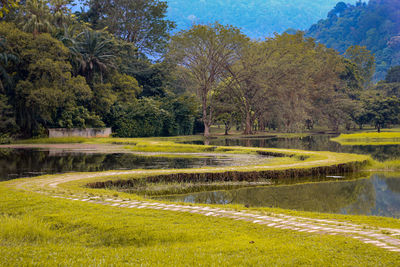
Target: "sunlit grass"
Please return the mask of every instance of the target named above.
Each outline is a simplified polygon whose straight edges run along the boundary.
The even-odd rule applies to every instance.
[[[56,266],[143,265],[147,266],[162,265],[172,265],[176,266],[191,265],[313,265],[324,266],[334,265],[389,265],[400,260],[400,255],[346,237],[309,234],[271,228],[246,222],[177,212],[118,208],[86,203],[81,203],[51,198],[32,193],[15,191],[0,185],[0,212],[1,216],[0,233],[0,266],[22,266],[27,265]],[[386,218],[387,222],[396,220]]]
[[[383,132],[379,133],[375,132],[368,132],[349,134],[341,134],[339,137],[331,139],[332,140],[338,142],[343,145],[385,145],[400,144],[400,132],[394,131],[389,132]]]

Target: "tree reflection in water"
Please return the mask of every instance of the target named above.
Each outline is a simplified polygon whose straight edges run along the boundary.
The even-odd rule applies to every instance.
[[[303,137],[285,138],[268,137],[268,138],[224,138],[214,139],[209,141],[209,145],[230,146],[264,147],[273,148],[280,148],[295,149],[317,151],[326,151],[350,153],[363,154],[371,155],[374,159],[382,161],[400,158],[400,145],[383,145],[375,146],[371,145],[363,146],[343,146],[336,142],[330,141],[330,139],[338,135],[321,134],[319,135],[315,135]],[[202,142],[200,141],[189,142],[190,143],[202,144]]]
[[[0,181],[23,177],[28,177],[49,174],[71,172],[89,172],[111,170],[138,169],[195,168],[207,166],[224,166],[232,164],[230,159],[218,157],[184,158],[152,157],[141,156],[130,153],[100,153],[64,152],[59,150],[19,149],[0,149]]]
[[[348,181],[324,182],[310,183],[291,185],[285,185],[235,189],[236,190],[194,193],[187,195],[169,196],[163,198],[170,200],[196,203],[219,204],[242,204],[255,207],[274,207],[288,209],[329,213],[367,215],[374,215],[400,218],[400,174],[398,178],[387,178],[381,174],[375,174],[369,179],[360,179]]]

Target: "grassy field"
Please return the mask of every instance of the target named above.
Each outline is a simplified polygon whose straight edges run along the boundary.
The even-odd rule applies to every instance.
[[[297,233],[292,231],[275,229],[260,225],[220,218],[211,218],[198,215],[165,211],[133,210],[55,199],[33,193],[16,191],[0,185],[0,266],[25,266],[29,265],[46,266],[118,266],[134,265],[155,266],[172,265],[176,266],[199,265],[217,266],[238,265],[264,266],[268,265],[291,266],[296,265],[333,266],[390,266],[400,262],[400,255],[344,237]]]
[[[84,187],[88,182],[128,179],[137,179],[150,176],[183,173],[202,173],[249,172],[271,170],[279,171],[294,170],[300,172],[305,169],[368,162],[369,169],[375,163],[367,156],[327,152],[317,152],[283,149],[265,149],[237,147],[222,147],[176,144],[171,141],[162,141],[158,139],[125,139],[107,138],[97,139],[70,138],[61,140],[47,139],[35,140],[39,143],[86,143],[121,144],[132,150],[141,151],[237,153],[256,153],[260,152],[284,155],[266,166],[260,165],[236,167],[203,168],[194,170],[136,170],[134,174],[128,171],[53,175],[14,180],[0,183],[0,260],[0,266],[23,266],[27,265],[50,266],[116,266],[133,265],[156,266],[175,265],[179,266],[196,265],[261,265],[294,266],[298,265],[331,266],[358,266],[397,265],[400,261],[400,254],[392,252],[342,236],[334,236],[296,232],[224,218],[207,217],[195,214],[167,211],[119,208],[54,198],[46,195],[76,195],[105,198],[110,197],[142,200],[142,196],[106,189],[95,189]],[[325,219],[334,219],[363,224],[367,227],[383,227],[400,228],[399,220],[377,217],[336,215],[263,208],[250,208],[246,210],[264,213],[278,213]],[[228,205],[222,207],[241,210],[247,209],[240,205]]]

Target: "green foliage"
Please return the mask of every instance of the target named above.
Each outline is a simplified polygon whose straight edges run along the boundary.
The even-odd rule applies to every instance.
[[[373,123],[379,132],[385,125],[390,124],[396,124],[400,122],[400,101],[397,97],[393,97],[385,98],[377,97],[372,99],[368,99],[365,104],[366,116],[369,120],[369,121]]]
[[[51,22],[51,17],[49,5],[47,0],[27,0],[21,11],[22,11],[19,15],[20,25],[23,30],[27,32],[31,32],[35,36],[41,33],[48,33],[52,31],[53,26]]]
[[[117,137],[135,137],[158,136],[183,135],[193,134],[195,117],[197,113],[197,106],[192,105],[195,100],[191,97],[184,96],[178,97],[171,96],[163,99],[151,98],[144,98],[125,107],[114,107],[113,117],[112,121],[114,121],[113,128]]]
[[[167,3],[163,1],[149,0],[142,1],[120,0],[89,0],[88,4],[90,8],[88,12],[83,14],[83,18],[92,24],[95,29],[102,29],[106,27],[108,31],[117,37],[134,44],[141,52],[157,54],[163,52],[169,39],[169,33],[175,26],[173,22],[165,19],[167,8]]]
[[[59,118],[58,126],[62,128],[102,128],[106,126],[101,120],[100,116],[97,115],[93,112],[89,112],[85,107],[79,106],[73,106],[71,107],[67,107],[61,114]]]
[[[1,94],[0,95],[0,135],[10,134],[14,134],[19,130],[15,120],[15,117],[14,112],[11,105],[9,105],[8,100],[8,99],[5,95]]]
[[[20,7],[19,6],[19,0],[1,0],[0,3],[0,18],[3,18],[5,14],[9,13],[11,9]]]
[[[113,91],[117,94],[117,101],[123,103],[131,103],[136,101],[137,97],[141,92],[143,90],[139,86],[138,82],[134,77],[124,74],[115,73],[112,77],[111,79],[113,87]]]
[[[88,111],[86,107],[92,102],[93,93],[83,77],[79,76],[73,77],[71,73],[72,68],[68,60],[69,50],[58,41],[47,34],[42,34],[35,36],[22,32],[10,24],[2,24],[1,35],[6,36],[10,43],[10,50],[18,52],[19,61],[17,65],[9,67],[10,71],[18,71],[16,78],[16,87],[12,90],[8,90],[9,103],[12,103],[16,116],[16,120],[23,133],[28,136],[39,131],[44,127],[81,127],[84,125],[103,125],[99,117],[93,114],[87,116]]]
[[[387,70],[392,66],[398,65],[400,61],[399,53],[400,45],[398,34],[398,13],[400,9],[400,2],[396,0],[382,0],[378,1],[371,1],[367,4],[360,1],[356,5],[346,4],[342,3],[330,12],[327,19],[320,21],[309,29],[307,34],[322,43],[343,53],[351,46],[357,45],[364,46],[374,54],[376,59],[376,73],[373,80],[379,80],[383,79]]]
[[[3,92],[5,88],[4,87],[10,86],[12,85],[12,81],[9,74],[7,72],[7,68],[10,64],[17,63],[18,61],[18,57],[10,52],[5,39],[0,37],[0,92]]]
[[[355,46],[351,46],[346,50],[345,54],[351,61],[355,63],[358,68],[363,81],[364,86],[366,87],[372,82],[372,78],[375,72],[375,60],[373,55],[371,55],[371,52],[366,49],[366,47]]]
[[[390,68],[386,76],[385,81],[387,83],[400,83],[400,66],[395,66],[391,68]]]
[[[194,25],[191,29],[180,32],[173,37],[170,47],[169,54],[170,59],[186,69],[190,73],[190,77],[195,83],[195,90],[202,106],[202,118],[205,130],[203,135],[208,136],[210,127],[214,120],[213,113],[213,103],[215,96],[214,91],[217,89],[219,81],[224,78],[224,73],[228,71],[227,67],[233,64],[237,58],[237,54],[242,44],[246,42],[248,38],[241,33],[240,30],[232,26],[224,26],[217,23],[210,25]]]
[[[86,77],[88,84],[92,85],[93,83],[97,81],[103,83],[103,75],[115,67],[114,63],[115,57],[112,44],[112,40],[105,34],[101,32],[90,30],[84,30],[83,32],[76,36],[75,48],[74,46],[72,50],[76,53],[80,68],[80,73]],[[99,75],[98,79],[95,81],[95,74]]]

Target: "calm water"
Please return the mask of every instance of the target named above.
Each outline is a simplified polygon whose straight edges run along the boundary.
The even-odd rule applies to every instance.
[[[263,162],[268,161],[268,158],[260,156],[255,156],[248,158],[242,158],[238,154],[238,158],[210,156],[199,158],[180,158],[158,157],[150,157],[142,156],[130,153],[90,153],[45,149],[33,149],[0,149],[0,181],[13,179],[23,177],[31,177],[46,174],[50,174],[72,172],[88,172],[112,170],[147,169],[187,168],[195,168],[209,166],[222,166],[241,165],[246,164],[246,160]]]
[[[166,196],[162,199],[195,203],[213,203],[218,204],[237,203],[259,207],[276,207],[289,209],[333,213],[375,215],[400,218],[400,175],[380,173],[361,179],[329,181],[311,178],[299,181],[279,181],[279,185],[251,188],[245,188],[226,191],[198,192],[187,195]],[[192,168],[208,166],[226,166],[247,164],[261,159],[249,159],[209,156],[205,158],[177,158],[149,157],[137,155],[130,153],[90,153],[67,151],[56,151],[49,149],[0,149],[0,181],[23,177],[35,176],[45,174],[84,171],[93,171],[139,169],[182,168]],[[224,139],[210,139],[210,145],[236,146],[269,147],[299,149],[306,150],[342,152],[367,154],[378,160],[400,159],[400,145],[372,146],[342,146],[338,143],[329,140],[334,135],[315,135],[301,138],[272,138]]]
[[[301,183],[294,185],[280,185],[251,188],[245,188],[226,191],[218,191],[194,193],[189,195],[167,196],[163,198],[173,201],[196,203],[223,204],[231,203],[248,205],[255,207],[274,207],[306,211],[346,214],[371,215],[400,218],[400,174],[389,177],[383,173],[373,174],[370,178],[347,181],[340,181],[305,183]],[[360,146],[343,146],[329,139],[338,135],[314,135],[300,138],[278,138],[274,137],[266,138],[214,139],[209,140],[209,145],[260,147],[287,148],[306,150],[354,153],[371,155],[374,159],[382,161],[400,159],[400,145]],[[201,140],[198,144],[203,144]]]
[[[194,193],[185,195],[168,196],[161,198],[166,200],[193,203],[222,204],[242,204],[254,207],[274,207],[286,209],[331,213],[382,216],[400,218],[400,174],[396,177],[388,177],[383,174],[373,174],[370,178],[345,181],[306,183],[294,185],[264,186],[266,187],[245,188],[226,191],[218,191]]]
[[[400,159],[400,145],[366,146],[343,146],[336,142],[330,141],[330,139],[338,135],[321,134],[298,138],[278,138],[274,137],[266,138],[247,138],[233,139],[229,138],[211,139],[209,142],[210,145],[221,146],[237,146],[258,147],[281,148],[295,149],[317,151],[326,151],[350,153],[363,154],[371,155],[375,159],[382,161],[392,159]],[[189,143],[204,144],[204,141],[195,141],[193,142],[186,142]]]

